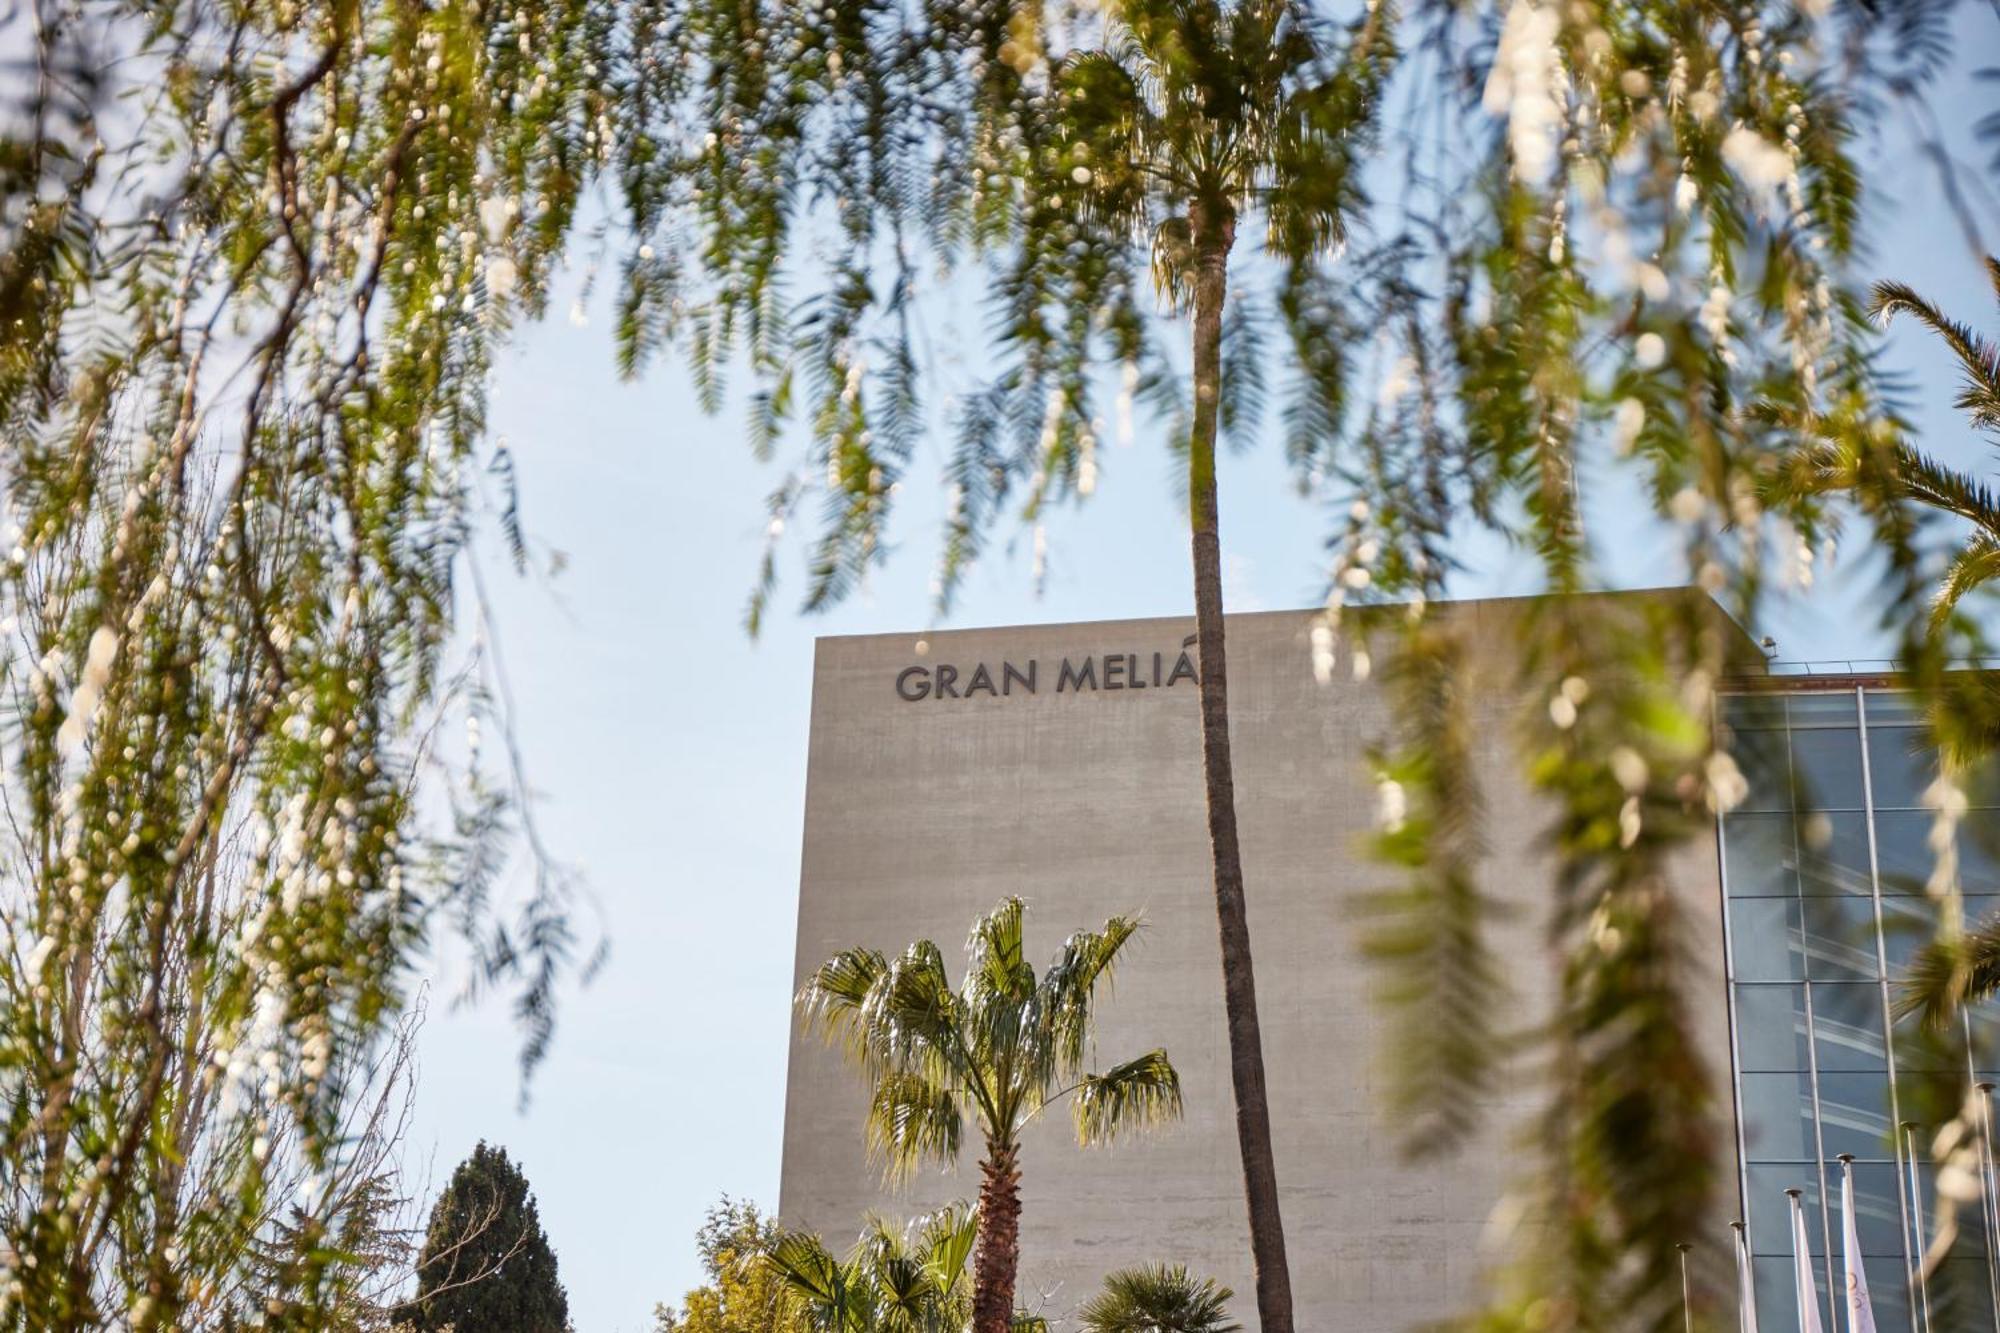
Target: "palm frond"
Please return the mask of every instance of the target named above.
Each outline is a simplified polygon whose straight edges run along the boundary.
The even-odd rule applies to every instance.
[[[959,1027],[960,1007],[936,944],[919,940],[886,967],[865,1001],[864,1012],[869,1055],[889,1069],[934,1069],[961,1063],[963,1034]]]
[[[1955,1029],[1963,1010],[2000,994],[2000,913],[1975,924],[1963,934],[1942,935],[1926,944],[1913,957],[1901,979],[1892,1005],[1897,1017],[1915,1016],[1927,1031],[1938,1032]]]
[[[1183,215],[1167,218],[1154,231],[1152,243],[1152,273],[1156,294],[1169,309],[1178,313],[1190,308],[1193,300],[1196,259],[1191,227],[1187,217]]]
[[[1940,463],[1912,446],[1903,443],[1895,450],[1898,480],[1910,496],[1921,503],[1965,519],[1987,533],[2000,537],[2000,502],[1989,488],[1968,474]]]
[[[1047,1029],[1053,1056],[1064,1071],[1079,1068],[1091,1026],[1095,991],[1100,982],[1109,981],[1121,952],[1141,929],[1142,921],[1136,917],[1111,917],[1100,930],[1075,932],[1064,944],[1043,975],[1036,1007]]]
[[[1183,1265],[1156,1264],[1114,1271],[1105,1278],[1103,1290],[1083,1307],[1078,1316],[1083,1333],[1238,1333],[1242,1326],[1228,1317],[1227,1304],[1234,1296],[1233,1290],[1210,1279],[1194,1277]]]
[[[922,1333],[928,1326],[939,1297],[921,1260],[899,1249],[881,1253],[871,1267],[870,1274],[877,1306],[876,1333]]]
[[[1092,993],[1138,928],[1137,919],[1113,917],[1100,930],[1071,936],[1041,981],[1023,957],[1024,904],[1010,897],[974,925],[966,945],[971,964],[962,987],[954,991],[935,943],[919,940],[890,962],[867,950],[850,950],[831,959],[801,995],[802,1006],[828,1035],[840,1038],[870,1083],[871,1101],[865,1124],[869,1149],[892,1181],[906,1177],[922,1161],[951,1161],[959,1151],[968,1118],[991,1150],[1016,1146],[1018,1132],[1055,1100],[1076,1093],[1078,1133],[1088,1143],[1179,1114],[1179,1082],[1163,1050],[1075,1083],[1091,1034]],[[966,1262],[968,1239],[943,1252],[954,1269]],[[938,1234],[963,1222],[940,1217],[932,1228]]]
[[[795,1000],[806,1028],[858,1051],[865,1042],[862,1011],[872,989],[888,968],[882,953],[867,949],[851,949],[840,952],[819,967]]]
[[[797,1231],[782,1231],[762,1253],[759,1259],[780,1282],[788,1303],[795,1309],[815,1309],[822,1312],[842,1310],[849,1298],[849,1288],[842,1267],[816,1235]]]
[[[1953,319],[1904,283],[1884,282],[1875,287],[1869,309],[1870,315],[1885,323],[1900,313],[1919,321],[1944,341],[1961,365],[1964,383],[1957,405],[1969,414],[1978,428],[1989,430],[2000,429],[2000,350],[1966,325]]]
[[[917,1074],[891,1071],[877,1079],[866,1123],[866,1135],[870,1154],[881,1162],[889,1179],[900,1182],[924,1162],[948,1163],[955,1160],[961,1143],[962,1120],[958,1104],[949,1088]]]
[[[966,981],[968,997],[1002,998],[1023,1004],[1033,992],[1035,983],[1033,968],[1025,958],[1023,932],[1025,906],[1021,899],[1010,896],[974,924],[967,943],[970,965]]]
[[[953,1203],[922,1218],[915,1225],[925,1263],[935,1288],[942,1292],[954,1292],[965,1280],[978,1231],[978,1215],[975,1209],[962,1203]]]
[[[1080,1142],[1087,1144],[1106,1143],[1124,1132],[1166,1123],[1178,1118],[1183,1110],[1179,1077],[1163,1049],[1154,1051],[1099,1074],[1087,1075],[1078,1086],[1073,1113]]]
[[[1221,339],[1221,395],[1219,407],[1221,429],[1233,449],[1243,453],[1258,443],[1268,400],[1266,320],[1258,302],[1246,290],[1234,293],[1225,310]]]
[[[2000,542],[1982,534],[1954,557],[1941,578],[1933,602],[1931,625],[1933,634],[1942,634],[1961,601],[1969,594],[2000,577]]]

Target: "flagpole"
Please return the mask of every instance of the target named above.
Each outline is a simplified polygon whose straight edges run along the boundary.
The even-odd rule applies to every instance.
[[[1795,1299],[1798,1313],[1798,1333],[1823,1333],[1803,1207],[1801,1188],[1793,1187],[1785,1191],[1790,1207],[1793,1234]]]
[[[1683,1300],[1684,1326],[1687,1333],[1694,1333],[1694,1323],[1692,1314],[1691,1291],[1688,1264],[1689,1245],[1685,1243],[1677,1244],[1680,1260]]]
[[[1730,1223],[1734,1236],[1734,1250],[1738,1277],[1739,1333],[1759,1333],[1755,1301],[1754,1270],[1749,1250],[1746,1224],[1741,1220]]]
[[[1927,1274],[1927,1243],[1924,1230],[1924,1208],[1916,1150],[1916,1122],[1906,1120],[1902,1125],[1905,1142],[1904,1158],[1907,1165],[1911,1223],[1914,1231],[1915,1259],[1914,1270],[1919,1293],[1922,1322],[1920,1333],[1930,1333],[1932,1323]]]
[[[1991,1118],[1992,1093],[1995,1085],[1989,1081],[1974,1085],[1979,1095],[1980,1117],[1978,1150],[1982,1171],[1982,1219],[1985,1232],[1990,1288],[1994,1301],[1994,1329],[2000,1333],[2000,1251],[1995,1250],[2000,1244],[2000,1199],[1996,1199],[1996,1183]]]

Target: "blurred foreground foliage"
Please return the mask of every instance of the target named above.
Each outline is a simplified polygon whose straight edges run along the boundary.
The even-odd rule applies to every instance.
[[[1381,853],[1409,874],[1382,902],[1373,945],[1413,1050],[1464,1057],[1402,1068],[1394,1094],[1424,1151],[1454,1147],[1480,1090],[1525,1068],[1559,1071],[1518,1203],[1530,1225],[1498,1287],[1492,1327],[1667,1327],[1679,1318],[1679,1245],[1716,1215],[1718,1079],[1696,1056],[1671,855],[1743,792],[1710,721],[1727,641],[1692,604],[1629,626],[1589,614],[1624,531],[1592,530],[1606,496],[1647,496],[1688,577],[1748,624],[1776,587],[1809,580],[1839,541],[1880,555],[1886,613],[1955,765],[1992,736],[1991,693],[1949,670],[1985,648],[1977,593],[1934,615],[1938,587],[1988,567],[1957,512],[1922,495],[1896,385],[1883,375],[1858,272],[1869,209],[1860,152],[1916,123],[1953,56],[1951,0],[1507,0],[1502,5],[874,0],[823,6],[755,0],[185,0],[146,7],[82,0],[14,12],[0,123],[0,633],[5,720],[0,1321],[19,1327],[214,1327],[280,1199],[272,1141],[295,1134],[306,1218],[347,1151],[340,1114],[444,925],[469,942],[480,978],[513,991],[532,1059],[546,1043],[557,981],[578,962],[569,878],[535,839],[517,765],[441,739],[446,721],[505,722],[504,691],[465,616],[464,553],[485,521],[528,563],[508,454],[485,440],[485,389],[495,343],[543,305],[593,198],[618,246],[618,342],[628,371],[677,352],[712,406],[746,373],[753,449],[784,462],[750,625],[765,614],[786,535],[811,513],[804,605],[833,605],[889,553],[889,518],[935,412],[952,421],[936,596],[942,611],[996,533],[1087,497],[1138,409],[1187,441],[1204,407],[1176,353],[1201,202],[1265,244],[1236,258],[1211,403],[1226,439],[1251,440],[1273,405],[1302,489],[1331,513],[1328,608],[1312,645],[1320,675],[1387,673],[1405,705],[1379,753]],[[1464,643],[1429,611],[1479,535],[1531,555],[1556,600],[1522,622],[1518,687],[1538,701],[1515,749],[1552,808],[1547,923],[1563,964],[1558,1010],[1531,1042],[1503,1043],[1464,704]],[[1218,72],[1261,65],[1234,40],[1316,34],[1294,48],[1325,97],[1252,118]],[[970,373],[927,354],[922,295],[974,282],[990,314],[991,351]],[[248,1317],[294,1325],[348,1256],[321,1248]],[[1246,169],[1162,176],[1161,133],[1237,151],[1236,124],[1258,135]],[[1273,193],[1306,138],[1351,153],[1325,199]],[[526,835],[529,889],[505,901],[504,846]]]

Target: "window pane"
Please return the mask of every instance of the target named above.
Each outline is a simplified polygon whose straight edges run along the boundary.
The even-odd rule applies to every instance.
[[[1768,730],[1736,729],[1730,742],[1730,751],[1747,782],[1746,796],[1737,809],[1750,812],[1790,811],[1790,763],[1786,734],[1782,729]]]
[[[1992,810],[2000,806],[2000,756],[1990,756],[1979,764],[1964,782],[1969,801],[1975,810]]]
[[[1984,1081],[2000,1083],[1992,1071],[2000,1068],[2000,1001],[1988,1000],[1968,1008],[1972,1061]],[[1996,1109],[1996,1123],[2000,1123],[2000,1109]]]
[[[1850,689],[1827,693],[1800,693],[1787,696],[1787,716],[1789,724],[1794,730],[1818,728],[1842,728],[1852,731],[1858,727],[1858,713],[1854,694]]]
[[[1887,1073],[1822,1071],[1819,1081],[1822,1148],[1829,1159],[1844,1153],[1863,1160],[1893,1159]]]
[[[1754,1162],[1798,1162],[1795,1172],[1811,1170],[1808,1164],[1817,1154],[1812,1125],[1811,1085],[1809,1076],[1802,1074],[1753,1074],[1741,1074],[1743,1106],[1743,1132],[1747,1158]]]
[[[1786,725],[1786,696],[1780,693],[1761,693],[1744,692],[1722,695],[1721,706],[1724,721],[1736,730],[1762,729],[1783,730]]]
[[[1793,1252],[1786,1189],[1802,1188],[1810,1254],[1823,1255],[1825,1251],[1819,1200],[1818,1169],[1813,1163],[1776,1165],[1750,1165],[1745,1172],[1749,1214],[1747,1221],[1753,1253],[1759,1256],[1786,1256],[1788,1286],[1790,1257]]]
[[[1866,815],[1858,813],[1815,813],[1799,817],[1797,863],[1800,867],[1802,892],[1808,896],[1847,895],[1873,895],[1873,882]]]
[[[1935,859],[1928,842],[1933,822],[1931,813],[1923,811],[1883,812],[1878,810],[1876,818],[1877,852],[1883,894],[1922,895],[1933,870]]]
[[[1803,937],[1802,904],[1795,898],[1735,898],[1728,902],[1732,962],[1736,979],[1747,981],[1801,981],[1805,975],[1805,946]]]
[[[1973,810],[1968,812],[1960,824],[1958,841],[1962,890],[1969,894],[2000,894],[2000,810]]]
[[[1876,942],[1875,902],[1872,896],[1811,897],[1803,900],[1803,918],[1810,975],[1815,979],[1846,981],[1872,980],[1880,976]]]
[[[1863,810],[1864,806],[1864,787],[1859,733],[1849,729],[1794,729],[1791,738],[1796,810]]]
[[[1921,728],[1876,725],[1872,718],[1867,743],[1875,809],[1920,809],[1922,794],[1936,778],[1936,757]]]
[[[1823,1077],[1828,1071],[1887,1071],[1887,1062],[1883,1034],[1882,995],[1876,983],[1815,983],[1811,989],[1818,1064]]]
[[[1919,949],[1935,937],[1936,930],[1936,908],[1927,897],[1919,895],[1888,895],[1882,898],[1883,939],[1892,981],[1900,978]],[[1992,902],[1991,898],[1968,900],[1968,920],[1972,917],[1971,902]]]
[[[1983,1273],[1986,1250],[1986,1226],[1985,1211],[1976,1203],[1958,1207],[1955,1213],[1955,1226],[1958,1234],[1946,1263],[1962,1259],[1978,1262]],[[1935,1239],[1937,1232],[1937,1201],[1934,1169],[1928,1161],[1919,1164],[1920,1186],[1924,1202],[1923,1233],[1927,1243]]]
[[[1796,895],[1796,847],[1791,814],[1734,814],[1725,822],[1724,839],[1726,851],[1725,865],[1729,894],[1733,897],[1788,897]]]
[[[1795,984],[1743,985],[1736,987],[1739,1063],[1744,1071],[1803,1071],[1809,1068],[1806,1045],[1807,1035],[1803,987]]]
[[[1904,1222],[1898,1190],[1899,1171],[1893,1162],[1871,1163],[1856,1162],[1853,1167],[1855,1187],[1857,1224],[1863,1256],[1892,1259],[1894,1264],[1869,1264],[1872,1288],[1878,1271],[1885,1280],[1892,1269],[1900,1270],[1904,1253],[1903,1232]],[[1828,1165],[1828,1177],[1834,1193],[1837,1227],[1840,1192],[1838,1161]],[[1836,1245],[1836,1252],[1844,1257],[1842,1245]]]
[[[1793,1262],[1788,1249],[1785,1256],[1759,1257],[1753,1262],[1759,1329],[1786,1333],[1799,1327],[1799,1318],[1794,1296],[1795,1284]],[[1820,1301],[1822,1327],[1829,1329],[1835,1328],[1826,1297],[1826,1276],[1823,1264],[1815,1263],[1816,1288]]]
[[[1869,689],[1866,698],[1869,724],[1871,728],[1879,726],[1915,726],[1922,720],[1922,713],[1919,701],[1907,691]]]
[[[1986,1329],[1993,1327],[1994,1309],[1992,1283],[1987,1261],[1982,1257],[1957,1257],[1955,1250],[1954,1257],[1947,1259],[1930,1284],[1933,1327],[1937,1329]]]
[[[1963,1030],[1957,1025],[1948,1025],[1943,1031],[1934,1031],[1922,1025],[1918,1014],[1905,1014],[1895,1018],[1893,1028],[1898,1073],[1936,1071],[1960,1074],[1968,1067]],[[1905,1118],[1927,1123],[1923,1097],[1917,1096],[1905,1109]],[[1955,1098],[1957,1094],[1941,1094]]]
[[[1884,894],[1923,894],[1936,860],[1929,844],[1934,819],[1930,811],[1892,811],[1879,813],[1876,822],[1879,860]],[[1969,896],[1987,897],[2000,895],[2000,815],[1990,811],[1971,811],[1960,824],[1956,841],[1961,889]]]

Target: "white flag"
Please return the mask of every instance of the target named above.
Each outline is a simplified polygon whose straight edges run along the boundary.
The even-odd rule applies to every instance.
[[[1848,1333],[1876,1333],[1859,1240],[1854,1198],[1852,1163],[1843,1160],[1842,1214],[1843,1226],[1843,1250],[1845,1269],[1845,1300]]]
[[[1759,1333],[1752,1272],[1752,1262],[1749,1250],[1746,1230],[1742,1223],[1732,1224],[1736,1229],[1735,1243],[1739,1296],[1739,1333]]]
[[[1795,1259],[1795,1292],[1799,1313],[1799,1333],[1824,1333],[1820,1315],[1804,1214],[1798,1190],[1788,1191],[1792,1212]]]

